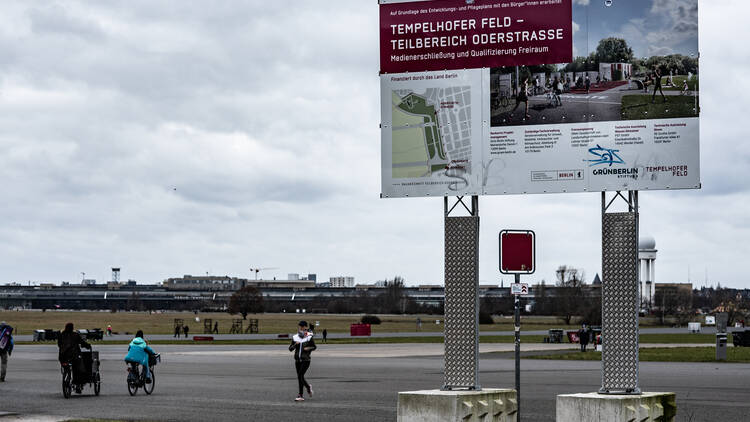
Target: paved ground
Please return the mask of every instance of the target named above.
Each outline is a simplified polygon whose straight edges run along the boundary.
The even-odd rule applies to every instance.
[[[561,95],[562,106],[555,106],[546,95],[537,95],[529,97],[529,119],[524,118],[524,106],[523,102],[514,112],[515,100],[507,107],[501,107],[494,110],[490,120],[493,127],[505,126],[572,123],[586,122],[615,121],[621,120],[621,112],[622,96],[627,95],[647,95],[643,90],[628,89],[627,85],[600,92],[587,94],[577,94],[569,93]],[[680,96],[680,91],[663,90],[665,96]],[[662,101],[660,94],[657,94],[658,101]],[[648,95],[653,94],[653,90],[649,90]]]
[[[424,356],[434,353],[437,345],[322,345],[314,355],[314,362],[308,377],[315,387],[316,395],[304,403],[293,403],[296,385],[291,358],[285,348],[276,346],[159,346],[164,361],[157,369],[156,391],[153,396],[128,397],[125,385],[125,367],[121,360],[124,354],[124,346],[101,346],[103,384],[102,397],[92,397],[90,388],[84,391],[84,395],[65,400],[60,393],[60,376],[54,346],[19,346],[11,359],[8,382],[0,384],[1,410],[22,415],[42,415],[50,420],[60,417],[88,417],[170,421],[240,420],[273,421],[298,419],[302,408],[308,421],[394,421],[398,391],[436,388],[442,384],[442,356]],[[729,364],[641,363],[640,385],[646,391],[674,391],[678,393],[678,421],[744,420],[750,412],[750,364]],[[554,421],[555,396],[562,393],[587,392],[598,389],[601,375],[599,362],[526,361],[522,362],[522,409],[524,421]],[[480,380],[483,386],[511,387],[513,383],[513,362],[508,353],[482,353]],[[511,345],[487,345],[505,350],[510,350]],[[0,421],[20,419],[7,419],[0,414]]]
[[[435,332],[424,331],[416,332],[396,332],[398,333],[377,332],[377,327],[375,327],[371,337],[426,337],[443,336],[443,331]],[[219,334],[212,336],[217,340],[251,340],[249,339],[262,340],[277,339],[279,334]],[[684,334],[689,332],[685,326],[680,328],[644,328],[640,330],[640,334]],[[511,336],[515,335],[513,331],[482,331],[481,335],[503,336],[504,335]],[[161,335],[147,335],[150,340],[175,340],[174,336],[169,334]],[[104,340],[123,341],[132,339],[132,335],[112,335],[114,336],[104,338]],[[548,335],[548,330],[538,330],[526,331],[522,330],[522,335]],[[15,341],[32,341],[32,335],[14,335]],[[349,333],[330,333],[328,338],[350,338]],[[702,333],[707,334],[716,334],[716,327],[702,327]],[[205,334],[197,333],[191,333],[189,339],[195,335],[201,336]],[[317,333],[316,339],[321,338],[321,334]],[[729,331],[738,330],[745,330],[729,328]],[[185,340],[184,335],[178,339]]]

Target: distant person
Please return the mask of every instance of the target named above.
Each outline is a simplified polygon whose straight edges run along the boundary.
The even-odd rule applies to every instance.
[[[0,322],[0,382],[5,382],[8,359],[12,354],[14,346],[14,342],[12,334],[13,328],[4,321]]]
[[[128,347],[128,352],[124,360],[129,363],[135,363],[140,364],[145,372],[146,380],[146,384],[151,383],[151,377],[149,365],[149,357],[155,354],[154,350],[148,345],[144,338],[143,330],[138,330],[134,338],[130,343]]]
[[[180,325],[176,325],[174,331],[174,338],[179,338],[181,333],[181,327]]]
[[[188,325],[184,325],[183,327],[184,337],[187,338],[189,333],[189,327]]]
[[[553,83],[552,89],[556,106],[557,105],[562,107],[561,96],[563,89],[563,85],[562,80],[556,77]]]
[[[219,333],[218,326],[218,321],[214,323],[214,325],[212,333],[217,334]]]
[[[112,328],[111,324],[108,324],[107,329],[107,336],[112,336]]]
[[[689,87],[687,79],[686,78],[683,82],[682,92],[684,96],[685,95],[689,94]]]
[[[71,363],[73,370],[73,384],[76,384],[76,392],[80,394],[81,386],[79,380],[89,378],[83,371],[89,371],[83,365],[80,355],[81,348],[91,349],[91,345],[84,340],[78,332],[74,331],[74,324],[69,322],[65,327],[58,337],[58,343],[59,353],[58,358],[60,363]]]
[[[585,325],[583,325],[581,329],[578,332],[578,334],[581,352],[586,352],[586,348],[589,342],[589,333],[587,330]]]
[[[590,93],[591,81],[588,75],[588,73],[585,78],[585,84],[586,94],[588,94]]]
[[[327,329],[324,328],[322,332],[323,339],[324,343],[327,343]]]
[[[654,67],[654,89],[652,97],[652,103],[655,103],[655,98],[657,90],[660,92],[661,95],[664,103],[667,101],[662,89],[662,80],[661,82],[662,77],[660,71],[658,67]]]
[[[307,322],[303,320],[298,323],[298,333],[293,336],[289,349],[294,355],[295,365],[298,382],[298,395],[294,401],[304,401],[303,392],[303,388],[305,388],[309,396],[313,396],[313,390],[311,385],[305,380],[304,376],[310,366],[311,360],[310,353],[316,349],[313,338],[313,334],[309,332]]]
[[[527,119],[531,117],[528,113],[528,77],[525,77],[519,87],[518,95],[516,97],[516,104],[510,115],[512,119],[514,113],[522,101],[525,103],[525,118]]]

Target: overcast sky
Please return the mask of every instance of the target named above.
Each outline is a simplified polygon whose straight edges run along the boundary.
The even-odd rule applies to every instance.
[[[110,266],[122,267],[122,278],[152,283],[183,274],[206,274],[251,277],[250,267],[278,267],[260,274],[285,278],[287,273],[317,273],[320,281],[336,275],[351,275],[360,283],[402,275],[409,284],[443,284],[443,241],[442,200],[437,198],[380,199],[378,7],[374,0],[349,0],[317,2],[171,2],[150,0],[121,2],[4,2],[0,22],[0,283],[78,281],[81,277],[110,280]],[[744,267],[750,236],[750,145],[747,125],[750,100],[750,56],[748,52],[750,3],[746,0],[700,1],[702,190],[641,193],[641,232],[657,238],[657,282],[687,282],[716,284],[750,288],[750,277]],[[583,269],[589,282],[601,265],[600,195],[593,194],[481,197],[480,277],[483,284],[499,283],[497,233],[502,228],[530,228],[537,232],[537,273],[526,281],[554,280],[554,269],[563,264]]]

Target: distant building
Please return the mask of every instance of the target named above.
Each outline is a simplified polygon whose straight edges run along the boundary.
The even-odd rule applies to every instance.
[[[300,278],[300,274],[296,273],[289,273],[288,276],[288,280],[299,280]]]
[[[184,275],[183,277],[177,278],[169,278],[163,282],[164,287],[169,289],[200,290],[236,290],[244,286],[248,280],[235,277],[223,276],[208,276],[210,275],[200,276]]]
[[[339,288],[354,287],[354,277],[346,276],[339,276],[335,277],[330,277],[329,280],[331,288]]]
[[[307,280],[309,280],[315,282],[317,281],[317,275],[313,273],[309,274],[308,273]]]
[[[96,280],[94,279],[83,279],[81,283],[81,285],[86,286],[92,286],[96,285]]]

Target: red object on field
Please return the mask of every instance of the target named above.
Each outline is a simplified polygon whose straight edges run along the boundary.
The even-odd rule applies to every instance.
[[[350,329],[350,336],[370,336],[371,334],[371,325],[369,324],[351,324]]]
[[[193,341],[213,341],[215,337],[211,336],[193,336]]]
[[[500,253],[500,272],[506,274],[532,274],[535,270],[535,235],[533,231],[527,230],[504,230],[499,233]]]
[[[568,331],[566,332],[569,342],[572,343],[579,343],[580,341],[578,333],[578,331]]]

